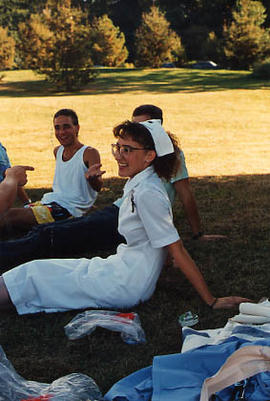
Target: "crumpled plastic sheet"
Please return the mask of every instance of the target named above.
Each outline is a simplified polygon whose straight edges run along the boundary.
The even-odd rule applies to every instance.
[[[106,310],[87,310],[78,314],[64,327],[65,333],[70,340],[78,339],[93,332],[97,326],[121,333],[121,337],[123,341],[129,344],[141,344],[146,342],[145,334],[140,322],[139,315],[134,312],[124,313]]]
[[[27,380],[19,375],[7,358],[2,347],[0,345],[0,401],[72,401],[99,401],[103,399],[100,390],[93,379],[86,375],[78,373],[73,373],[62,377],[54,381],[50,384]]]

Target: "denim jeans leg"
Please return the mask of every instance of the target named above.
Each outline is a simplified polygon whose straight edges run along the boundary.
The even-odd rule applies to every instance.
[[[74,257],[81,253],[90,252],[94,252],[98,250],[114,250],[121,242],[125,242],[124,238],[117,231],[119,208],[113,205],[91,213],[88,216],[60,221],[53,223],[40,225],[35,227],[25,236],[19,239],[0,242],[0,267],[5,270],[31,260],[36,259],[60,257]]]

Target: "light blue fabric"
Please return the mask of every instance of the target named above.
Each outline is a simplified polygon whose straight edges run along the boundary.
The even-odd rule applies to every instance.
[[[195,330],[191,328],[186,326],[182,328],[182,337],[183,341],[182,348],[182,353],[206,345],[216,345],[222,343],[226,339],[232,336],[240,338],[247,341],[255,341],[261,338],[266,339],[266,338],[270,339],[270,323],[259,325],[253,326],[255,325],[242,324],[234,322],[233,323],[229,320],[223,328],[203,330]]]
[[[113,205],[117,206],[119,209],[120,207],[123,202],[124,198],[122,197],[120,198],[118,198],[115,202],[114,200]]]
[[[185,161],[185,157],[183,152],[181,150],[180,152],[180,156],[181,164],[175,176],[171,178],[171,180],[170,181],[162,180],[169,197],[170,200],[172,204],[174,203],[176,192],[175,188],[173,184],[178,181],[180,180],[187,179],[188,177],[188,173]]]
[[[11,166],[10,163],[5,147],[0,143],[0,182],[3,181],[4,177],[4,174],[7,168],[8,168]]]
[[[264,339],[251,342],[232,336],[221,344],[215,345],[208,345],[180,354],[167,355],[154,357],[152,368],[146,368],[132,374],[121,380],[113,386],[105,396],[105,400],[112,401],[183,401],[199,401],[202,385],[205,379],[215,374],[233,352],[242,347],[252,345],[270,346],[270,339]],[[266,372],[254,376],[248,380],[246,394],[249,394],[248,401],[265,401],[270,400],[270,372]],[[231,386],[218,393],[218,400],[230,401],[234,386]],[[150,388],[149,388],[152,379],[152,399]]]
[[[183,151],[180,150],[180,159],[181,163],[179,168],[177,171],[176,175],[169,181],[162,180],[171,202],[173,204],[175,199],[176,191],[173,184],[174,183],[180,180],[186,179],[189,177],[185,161],[185,157]],[[123,201],[123,197],[121,197],[116,200],[113,204],[118,207],[120,208],[121,205]]]
[[[147,401],[151,399],[153,386],[152,379],[152,366],[144,368],[130,375],[116,383],[109,391],[105,396],[105,400],[126,401]]]

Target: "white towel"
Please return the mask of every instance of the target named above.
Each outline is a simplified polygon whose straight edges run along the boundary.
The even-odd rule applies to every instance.
[[[239,307],[240,314],[236,315],[230,319],[231,321],[240,323],[255,324],[259,324],[270,323],[270,303],[268,299],[261,302],[257,304],[245,302],[240,304]]]

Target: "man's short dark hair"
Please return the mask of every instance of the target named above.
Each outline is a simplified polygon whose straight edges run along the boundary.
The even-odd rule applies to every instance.
[[[54,119],[60,116],[64,116],[71,117],[72,121],[72,122],[74,125],[78,125],[78,117],[75,111],[71,109],[61,109],[55,113],[54,118]]]
[[[134,117],[146,114],[147,116],[148,114],[151,118],[152,119],[160,119],[162,124],[163,122],[163,114],[162,109],[154,105],[149,104],[145,104],[137,107],[134,109],[133,114]]]

